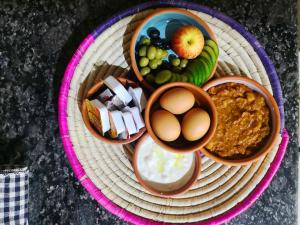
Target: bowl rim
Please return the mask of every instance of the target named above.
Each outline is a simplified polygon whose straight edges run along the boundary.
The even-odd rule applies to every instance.
[[[139,183],[148,191],[154,195],[161,197],[168,198],[173,197],[177,195],[182,194],[188,191],[194,184],[197,180],[201,172],[201,156],[199,151],[191,153],[194,154],[195,158],[195,164],[193,173],[191,177],[186,184],[179,188],[179,189],[168,192],[163,192],[159,191],[147,184],[142,178],[139,172],[137,164],[137,156],[141,147],[141,145],[145,142],[147,138],[151,138],[154,141],[151,136],[147,133],[145,133],[139,140],[135,147],[134,152],[132,159],[132,163],[135,175]]]
[[[156,143],[165,149],[175,153],[185,153],[198,151],[202,149],[211,139],[216,131],[217,125],[217,111],[215,106],[210,96],[200,87],[190,83],[182,82],[173,82],[162,86],[157,89],[149,98],[145,108],[144,117],[147,130],[148,133]],[[184,88],[188,90],[193,90],[206,99],[208,103],[208,108],[212,111],[209,113],[211,121],[210,127],[207,133],[202,137],[200,142],[191,147],[181,149],[172,147],[166,144],[157,137],[152,129],[150,119],[150,115],[151,109],[154,103],[154,99],[157,98],[157,102],[162,94],[168,90],[174,88],[178,87]]]
[[[269,102],[273,109],[270,109],[269,104],[268,107],[273,118],[274,115],[274,122],[272,118],[272,129],[267,141],[264,145],[256,154],[246,158],[240,159],[225,159],[210,152],[205,147],[200,150],[204,155],[213,160],[220,163],[231,166],[238,166],[250,164],[257,161],[264,156],[270,152],[277,142],[280,131],[280,115],[278,106],[276,101],[270,92],[263,86],[256,81],[247,77],[235,75],[236,76],[228,76],[215,79],[210,81],[203,85],[203,90],[207,91],[211,88],[227,82],[240,83],[236,81],[242,81],[244,85],[248,87],[253,90],[254,89],[246,84],[250,84],[254,86],[264,93],[265,102]]]
[[[153,18],[153,17],[163,13],[174,12],[186,15],[186,16],[190,17],[198,23],[201,24],[210,35],[212,40],[213,40],[218,44],[216,36],[212,29],[209,26],[206,22],[196,15],[189,11],[184,9],[172,7],[173,8],[166,8],[157,10],[149,15],[138,25],[133,34],[131,38],[130,44],[130,48],[129,53],[130,53],[131,65],[135,75],[142,85],[144,85],[147,90],[151,92],[152,92],[156,89],[150,85],[143,77],[140,72],[136,61],[135,54],[136,41],[139,33],[143,26]],[[214,74],[216,70],[218,63],[218,56],[214,67],[208,79],[210,79]]]
[[[96,92],[104,85],[104,81],[100,79],[100,81],[93,85],[88,91],[86,95],[82,98],[81,107],[81,112],[82,118],[86,127],[93,136],[102,141],[109,144],[127,144],[135,141],[142,136],[146,129],[145,127],[141,128],[138,132],[130,137],[130,138],[122,140],[117,139],[113,139],[102,136],[99,132],[95,130],[91,124],[89,119],[87,115],[87,108],[85,102],[84,104],[84,99],[88,99],[90,97]],[[133,85],[137,87],[138,85],[134,81],[124,78],[118,77],[117,80],[121,82],[123,84]]]

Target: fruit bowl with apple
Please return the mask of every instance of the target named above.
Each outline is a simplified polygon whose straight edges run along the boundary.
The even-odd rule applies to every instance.
[[[216,69],[219,50],[216,40],[216,36],[210,28],[202,19],[190,12],[184,9],[174,8],[167,8],[158,10],[146,18],[136,29],[131,40],[130,49],[130,55],[132,67],[138,79],[149,91],[153,91],[160,86],[172,82],[188,82],[200,86],[212,77]]]

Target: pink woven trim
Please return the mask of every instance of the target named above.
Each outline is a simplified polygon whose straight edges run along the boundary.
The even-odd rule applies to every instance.
[[[74,151],[73,146],[69,137],[67,118],[67,97],[69,92],[70,84],[75,69],[86,50],[94,40],[93,36],[89,35],[81,44],[73,56],[65,72],[60,90],[59,101],[59,116],[58,114],[60,132],[62,139],[65,151],[76,176],[79,181],[84,176],[85,172],[80,163]],[[282,135],[282,141],[274,160],[271,164],[269,169],[266,175],[253,191],[242,202],[223,214],[202,222],[192,224],[213,225],[219,224],[229,220],[241,213],[251,206],[267,187],[278,169],[281,161],[285,153],[289,138],[286,130],[284,128]],[[80,182],[94,198],[105,208],[110,212],[129,222],[136,224],[151,224],[155,225],[162,224],[166,224],[141,217],[127,211],[114,203],[105,196],[93,183],[89,178],[87,178]]]
[[[285,153],[289,138],[287,133],[285,129],[284,129],[282,137],[282,141],[279,148],[274,160],[271,164],[269,169],[267,173],[263,179],[251,193],[250,195],[246,197],[243,201],[225,213],[208,220],[191,224],[195,225],[197,224],[206,225],[215,225],[223,223],[231,219],[239,214],[243,212],[252,205],[255,201],[263,192],[267,187],[278,169],[281,161]],[[103,194],[94,184],[89,178],[85,178],[81,183],[87,190],[96,200],[97,202],[110,212],[115,215],[128,222],[136,224],[150,225],[169,224],[155,221],[138,216],[122,208],[114,203]],[[72,161],[71,164],[74,169],[74,165],[72,165]]]
[[[162,223],[150,220],[139,216],[127,211],[116,204],[114,203],[103,194],[94,184],[89,178],[85,178],[81,183],[87,190],[95,199],[96,201],[111,213],[118,216],[119,217],[124,220],[135,224],[146,224],[161,225]]]
[[[59,95],[58,112],[59,127],[60,133],[64,147],[65,151],[76,176],[79,179],[86,174],[82,167],[73,149],[73,146],[69,137],[69,134],[67,120],[67,101],[70,85],[75,69],[86,50],[94,40],[93,35],[88,35],[83,41],[80,45],[78,49],[73,56],[66,69],[63,80],[61,86]]]

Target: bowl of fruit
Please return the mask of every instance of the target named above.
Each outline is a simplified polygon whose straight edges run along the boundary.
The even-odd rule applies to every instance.
[[[149,91],[153,91],[162,85],[172,82],[188,82],[200,86],[212,76],[216,70],[219,50],[215,35],[208,25],[202,19],[190,12],[186,10],[175,8],[164,9],[159,10],[147,17],[136,29],[131,40],[130,49],[130,55],[132,67],[138,79]]]

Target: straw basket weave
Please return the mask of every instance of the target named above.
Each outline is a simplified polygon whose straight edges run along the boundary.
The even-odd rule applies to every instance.
[[[273,66],[259,43],[236,22],[220,13],[205,7],[185,2],[159,2],[145,3],[129,9],[113,17],[101,26],[84,40],[68,65],[61,87],[59,103],[59,124],[65,150],[71,165],[80,182],[103,207],[127,221],[137,224],[182,223],[218,224],[226,221],[242,212],[250,206],[266,188],[277,170],[283,157],[289,137],[284,129],[284,115],[280,84]],[[197,182],[190,191],[175,198],[167,199],[154,196],[149,193],[137,182],[127,153],[121,145],[111,145],[103,143],[91,135],[84,125],[80,111],[79,104],[89,87],[106,75],[125,76],[130,69],[129,46],[131,36],[135,28],[145,16],[161,5],[186,8],[206,21],[216,34],[220,49],[220,58],[216,76],[240,74],[254,79],[267,88],[274,96],[279,106],[281,114],[281,131],[279,141],[274,148],[266,157],[251,165],[240,167],[230,167],[222,165],[203,157],[202,172]]]

